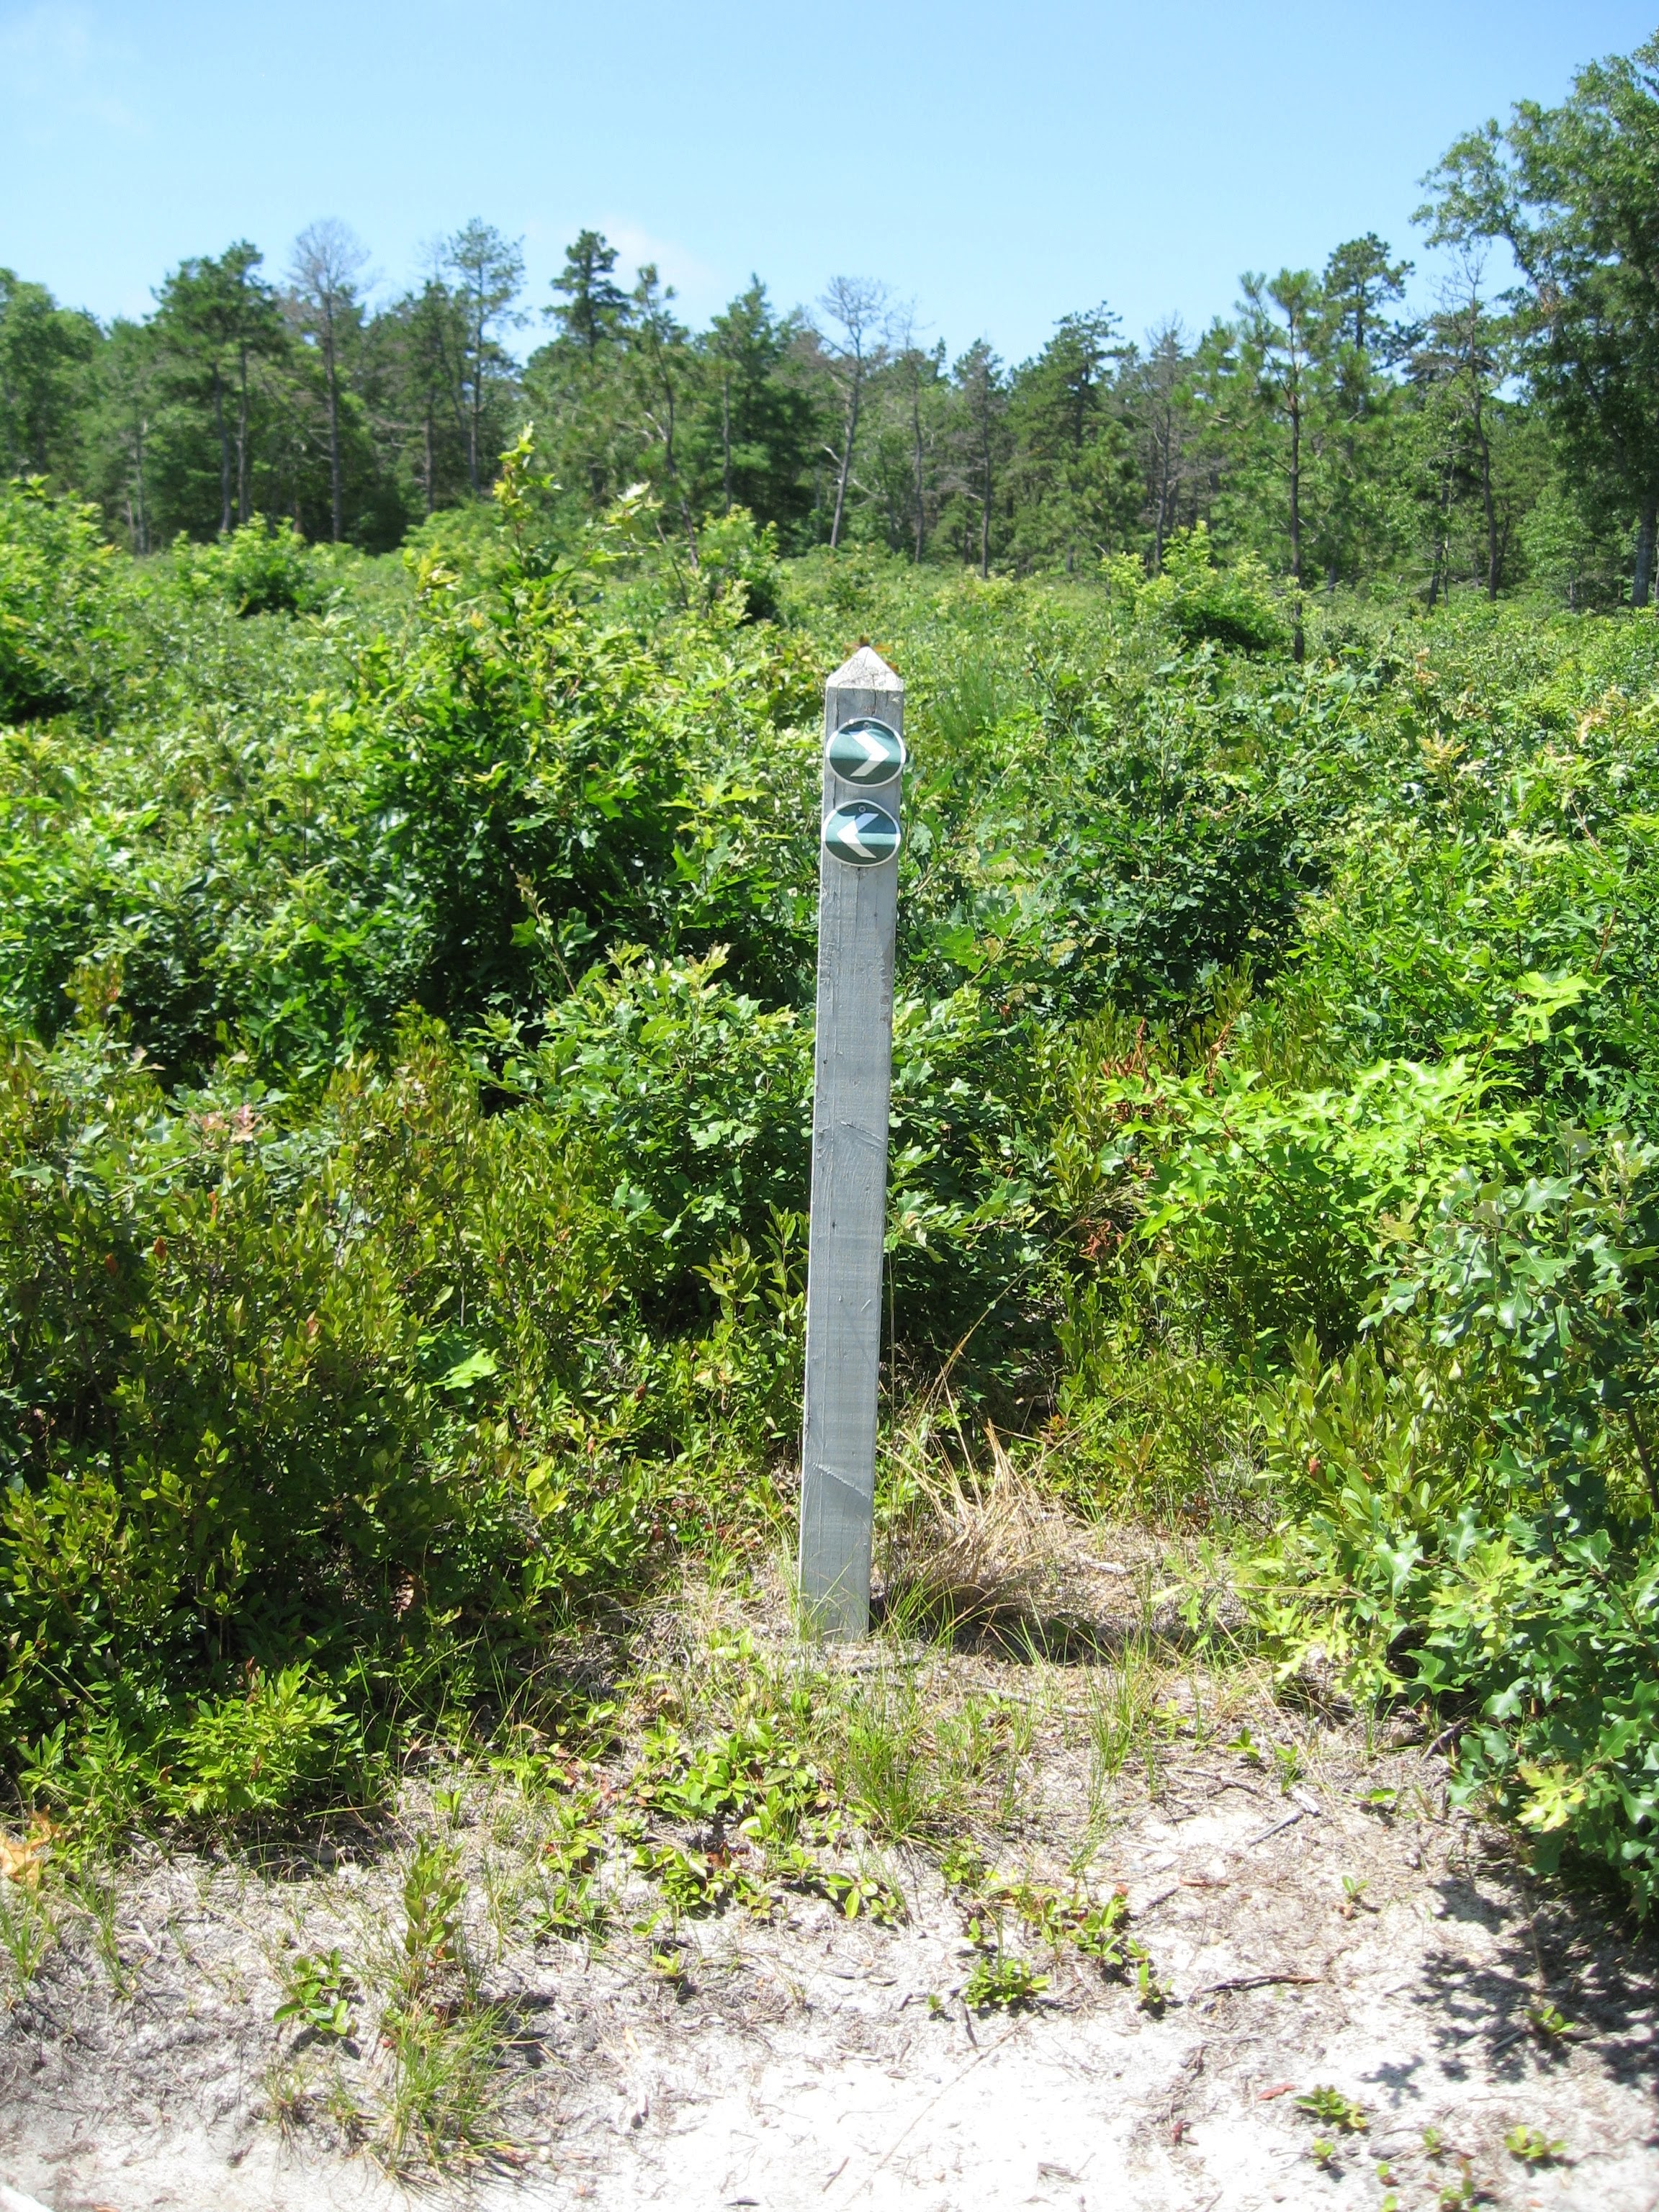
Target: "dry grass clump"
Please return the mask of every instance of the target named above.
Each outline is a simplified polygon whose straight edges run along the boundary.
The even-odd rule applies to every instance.
[[[1040,1626],[1078,1619],[1079,1595],[1098,1575],[1084,1530],[1058,1507],[1042,1483],[1041,1461],[1022,1468],[988,1424],[991,1464],[988,1474],[964,1475],[958,1465],[931,1460],[919,1449],[907,1454],[907,1504],[885,1531],[881,1558],[884,1606],[890,1622],[977,1626],[1018,1623]]]

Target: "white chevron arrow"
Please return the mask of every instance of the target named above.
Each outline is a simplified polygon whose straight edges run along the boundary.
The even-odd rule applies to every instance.
[[[890,764],[885,750],[882,744],[867,731],[860,729],[853,732],[866,756],[865,767],[853,770],[854,776],[866,779],[873,770],[886,769]]]
[[[873,860],[877,857],[862,842],[860,833],[865,822],[876,817],[860,815],[854,817],[842,833],[842,841],[862,859]]]

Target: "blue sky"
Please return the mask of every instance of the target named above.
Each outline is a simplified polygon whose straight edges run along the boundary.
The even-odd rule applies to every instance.
[[[1456,131],[1522,97],[1558,98],[1583,60],[1632,46],[1659,26],[1659,0],[1394,0],[1364,8],[1309,0],[1168,0],[1161,6],[1046,0],[992,7],[974,0],[846,0],[840,6],[646,0],[403,0],[396,6],[345,0],[0,0],[0,260],[103,315],[141,313],[169,264],[249,236],[279,274],[295,232],[318,216],[340,215],[362,234],[389,292],[416,272],[423,244],[477,214],[525,242],[532,305],[544,302],[565,242],[583,224],[603,228],[630,261],[653,257],[699,321],[758,270],[781,306],[811,301],[835,272],[884,278],[954,354],[982,333],[1012,360],[1032,351],[1066,309],[1109,301],[1133,335],[1170,313],[1197,327],[1232,304],[1241,269],[1319,263],[1336,241],[1372,228],[1409,252],[1417,179]]]

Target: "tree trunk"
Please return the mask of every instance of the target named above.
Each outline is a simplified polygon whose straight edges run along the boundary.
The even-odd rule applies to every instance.
[[[1498,535],[1492,479],[1490,446],[1485,429],[1482,412],[1478,399],[1474,413],[1475,433],[1481,459],[1482,497],[1487,538],[1487,562],[1486,592],[1490,603],[1497,601],[1499,569]]]
[[[1644,607],[1650,604],[1653,592],[1656,526],[1659,522],[1659,502],[1650,497],[1644,500],[1640,513],[1637,536],[1632,599],[1633,606]]]
[[[324,335],[329,416],[331,542],[340,544],[343,535],[343,509],[337,366],[331,307],[325,304]]]
[[[982,431],[982,493],[980,557],[980,573],[982,580],[988,578],[988,557],[989,528],[992,494],[992,478],[988,410],[988,417]]]
[[[695,524],[686,495],[679,479],[674,447],[676,424],[675,398],[672,380],[665,374],[662,380],[665,404],[665,428],[664,437],[666,474],[674,489],[681,511],[683,526],[686,536],[691,568],[694,574],[700,571]]]
[[[470,401],[466,416],[469,487],[474,498],[479,491],[478,435],[482,388],[482,320],[470,333],[471,346],[471,372]]]
[[[837,476],[836,494],[830,541],[831,550],[837,549],[844,514],[845,495],[850,472],[859,416],[861,392],[861,362],[855,362],[849,393],[844,430],[844,445]]]
[[[428,390],[425,411],[423,458],[423,485],[425,514],[429,518],[434,510],[433,481],[434,477],[434,429],[432,398]]]
[[[1161,574],[1164,550],[1170,527],[1172,471],[1173,422],[1166,411],[1159,430],[1158,448],[1159,477],[1152,569],[1153,574]]]
[[[1443,474],[1438,530],[1434,548],[1427,605],[1427,611],[1432,614],[1440,593],[1443,577],[1449,577],[1449,520],[1452,500],[1452,476],[1449,466]]]
[[[1295,586],[1295,605],[1292,647],[1294,662],[1301,665],[1305,656],[1303,595],[1304,586],[1300,504],[1301,411],[1298,393],[1292,398],[1291,408],[1291,451],[1290,477],[1290,527],[1292,574]]]
[[[141,555],[149,551],[145,480],[145,443],[146,422],[141,417],[135,428],[135,483],[137,503],[136,546]]]
[[[722,372],[722,444],[724,513],[730,514],[733,502],[732,466],[730,412],[730,375],[728,368]]]
[[[248,519],[248,496],[247,434],[248,419],[247,381],[247,354],[244,346],[239,355],[239,404],[237,434],[237,518],[239,525],[245,525]]]
[[[925,533],[925,494],[924,460],[920,412],[920,379],[918,374],[913,380],[913,437],[915,488],[915,562],[919,566],[923,559]]]
[[[228,535],[232,523],[231,465],[228,435],[224,415],[222,379],[216,362],[214,369],[214,398],[216,421],[221,451],[222,515],[220,535]]]

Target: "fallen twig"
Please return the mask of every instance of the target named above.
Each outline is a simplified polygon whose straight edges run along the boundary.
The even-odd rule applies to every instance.
[[[1281,1819],[1236,1848],[1242,1850],[1254,1848],[1301,1820],[1304,1816],[1303,1809],[1297,1808]]]
[[[1291,1972],[1265,1973],[1228,1978],[1197,1987],[1191,1994],[1194,1996],[1212,1993],[1242,1990],[1280,1984],[1316,1984],[1323,1979],[1323,1975]]]

